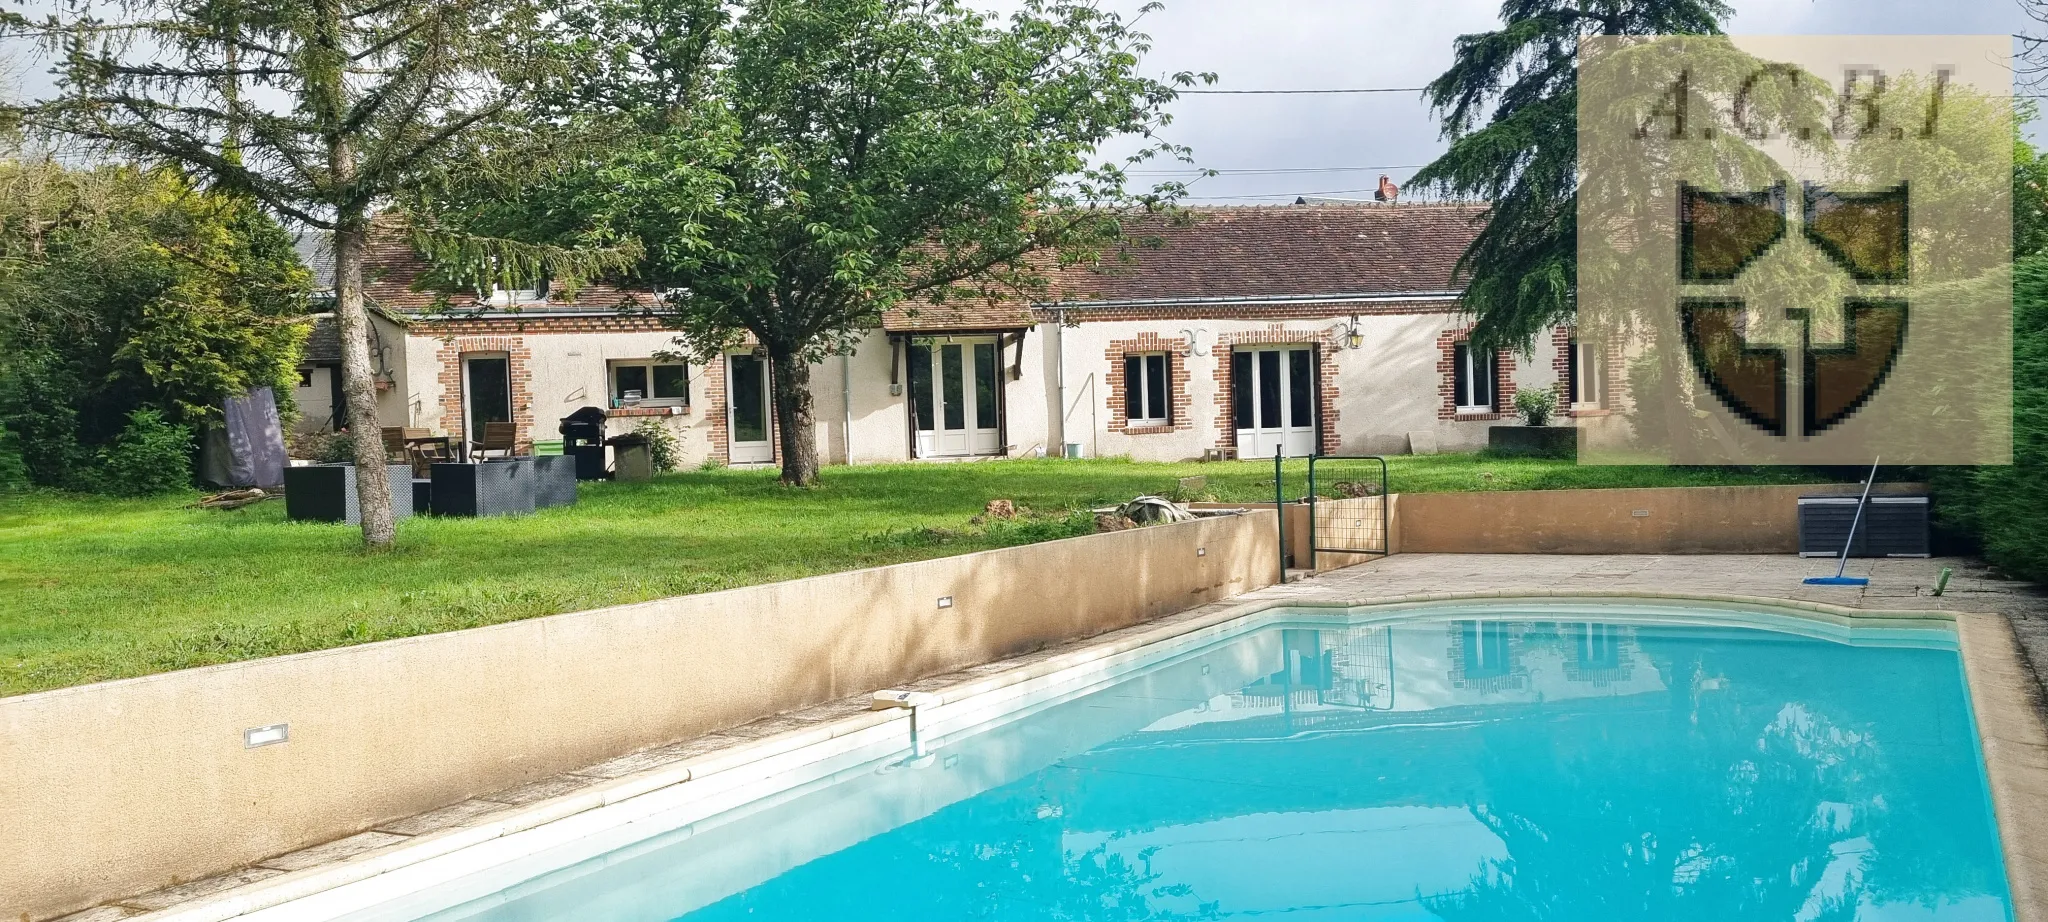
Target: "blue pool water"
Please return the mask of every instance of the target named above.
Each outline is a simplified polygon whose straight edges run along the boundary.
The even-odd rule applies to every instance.
[[[2005,920],[2011,916],[1997,837],[1953,636],[1938,630],[1840,632],[1832,639],[1747,627],[1540,618],[1275,625],[1182,656],[1116,684],[942,741],[925,760],[894,756],[767,804],[540,876],[427,917],[439,922],[823,920],[1115,920],[1190,919],[1730,922],[1734,920]]]

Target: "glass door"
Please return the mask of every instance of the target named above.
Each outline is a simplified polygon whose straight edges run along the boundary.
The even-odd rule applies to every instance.
[[[728,354],[728,441],[729,463],[736,464],[770,463],[775,459],[771,439],[771,410],[767,360],[748,352]]]
[[[508,422],[512,420],[508,356],[474,356],[465,358],[463,389],[467,442],[482,443],[485,424],[491,422]]]
[[[1232,355],[1233,410],[1239,458],[1271,458],[1278,449],[1290,458],[1313,455],[1317,445],[1315,360],[1311,346],[1236,348]]]
[[[994,338],[950,338],[912,342],[908,347],[907,364],[918,457],[954,457],[998,454],[1000,450],[999,354]]]

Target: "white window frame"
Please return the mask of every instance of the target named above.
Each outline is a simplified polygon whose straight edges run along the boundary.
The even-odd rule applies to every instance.
[[[1161,350],[1144,351],[1124,354],[1126,403],[1127,417],[1131,397],[1135,396],[1137,407],[1149,413],[1155,382],[1149,380],[1149,359],[1156,356],[1161,358],[1161,380],[1155,383],[1164,396],[1162,403],[1166,412],[1166,416],[1156,417],[1147,415],[1127,418],[1126,426],[1130,428],[1160,427],[1172,425],[1173,401],[1172,381],[1173,373],[1173,355]],[[1132,380],[1128,372],[1130,359],[1137,359],[1139,371],[1136,382]]]
[[[1604,408],[1606,395],[1602,351],[1596,343],[1582,341],[1574,337],[1569,342],[1569,348],[1574,351],[1571,364],[1578,379],[1570,384],[1576,397],[1571,403],[1571,408],[1577,410],[1590,410]]]
[[[690,376],[688,363],[669,361],[651,358],[610,360],[607,364],[606,400],[608,405],[619,396],[618,371],[624,367],[638,367],[646,369],[646,376],[648,393],[632,407],[690,407]],[[678,397],[653,397],[653,393],[656,367],[675,367],[683,369],[684,379],[684,393]]]
[[[1478,362],[1479,351],[1472,348],[1469,343],[1461,342],[1453,345],[1453,359],[1454,365],[1461,360],[1457,357],[1462,354],[1463,369],[1454,367],[1453,374],[1454,389],[1461,370],[1466,384],[1465,392],[1455,393],[1456,411],[1460,414],[1487,414],[1499,412],[1495,404],[1499,388],[1497,356],[1488,354],[1492,360],[1482,365]],[[1481,379],[1481,369],[1487,372],[1486,378],[1488,385],[1484,403],[1468,402],[1478,398],[1478,383]]]

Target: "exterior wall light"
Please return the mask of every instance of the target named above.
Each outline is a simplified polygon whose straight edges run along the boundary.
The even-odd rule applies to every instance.
[[[1357,315],[1351,315],[1348,328],[1341,335],[1341,342],[1345,349],[1355,350],[1362,348],[1365,339],[1359,327],[1359,319]]]

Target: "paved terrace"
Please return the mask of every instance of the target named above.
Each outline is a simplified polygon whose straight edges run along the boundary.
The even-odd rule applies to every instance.
[[[2048,594],[2026,583],[1991,579],[1981,564],[1959,559],[1851,561],[1850,573],[1872,578],[1869,587],[1803,586],[1805,576],[1832,575],[1835,562],[1786,556],[1591,556],[1415,554],[1393,557],[1261,590],[1093,638],[920,681],[909,688],[930,691],[980,679],[1089,647],[1122,641],[1181,623],[1211,619],[1249,603],[1363,604],[1433,595],[1488,593],[1523,595],[1612,593],[1758,597],[1880,611],[1941,611],[1995,613],[2009,620],[2025,660],[1970,661],[1971,678],[2015,689],[2033,708],[2012,735],[2029,739],[1997,751],[2000,741],[1986,743],[1994,764],[2015,757],[2034,769],[2019,796],[2048,806],[2048,785],[2035,790],[2033,782],[2048,778],[2048,748],[2039,739],[2048,662]],[[719,751],[865,712],[869,698],[860,696],[647,750],[386,824],[347,838],[268,859],[234,872],[122,900],[64,917],[61,922],[103,922],[137,917],[156,911],[193,909],[244,888],[260,889],[391,852],[422,836],[488,822]],[[2020,922],[2048,922],[2047,907],[2021,897],[2029,888],[2016,872],[2012,881]],[[2048,858],[2048,827],[2035,834],[2007,837],[2006,848]],[[1944,597],[1930,595],[1942,567],[1955,568]]]

